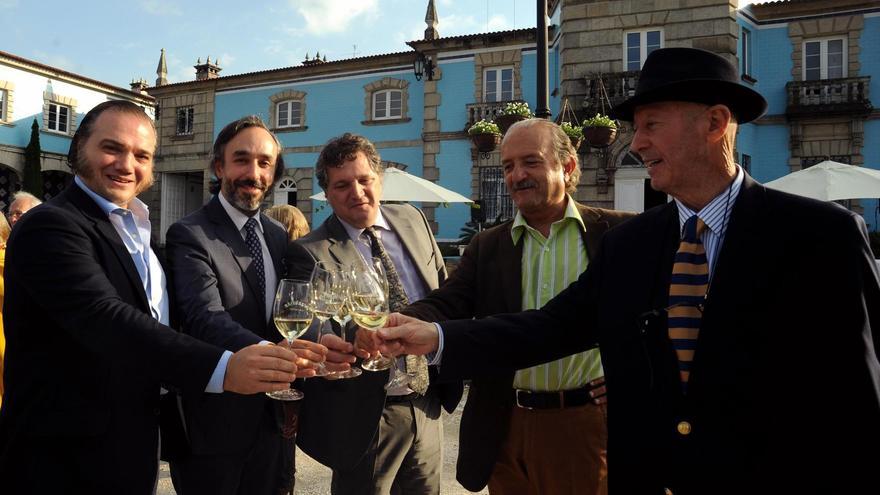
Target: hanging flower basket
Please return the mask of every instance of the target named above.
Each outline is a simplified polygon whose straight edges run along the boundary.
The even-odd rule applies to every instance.
[[[577,152],[580,148],[580,147],[583,142],[583,138],[577,138],[570,136],[569,137],[572,145]]]
[[[499,115],[495,117],[494,121],[499,127],[502,133],[505,134],[511,126],[517,122],[528,119],[528,116],[513,114],[507,114],[503,115]]]
[[[493,151],[500,145],[502,136],[500,134],[490,133],[477,133],[469,135],[478,151],[482,153],[488,153]]]
[[[584,127],[584,136],[587,142],[591,147],[598,148],[604,148],[609,146],[616,140],[617,134],[617,129],[608,127]]]

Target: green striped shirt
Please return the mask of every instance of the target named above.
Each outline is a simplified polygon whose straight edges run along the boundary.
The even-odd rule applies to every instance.
[[[540,232],[527,225],[521,214],[517,213],[511,232],[514,245],[524,237],[522,264],[522,310],[540,308],[579,277],[589,264],[582,236],[585,226],[572,198],[568,196],[565,216],[551,225],[549,238],[545,238]],[[593,349],[529,368],[517,371],[513,384],[514,388],[538,391],[555,391],[579,388],[604,374],[598,349]]]

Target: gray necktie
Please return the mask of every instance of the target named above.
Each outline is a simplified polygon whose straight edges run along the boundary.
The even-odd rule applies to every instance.
[[[409,301],[396,268],[381,240],[375,233],[375,227],[369,227],[363,232],[370,240],[372,256],[379,258],[385,270],[389,288],[389,307],[392,312],[398,311],[408,305]],[[425,356],[415,356],[407,355],[405,359],[407,372],[413,376],[410,381],[409,386],[415,392],[424,395],[429,385],[427,362]]]

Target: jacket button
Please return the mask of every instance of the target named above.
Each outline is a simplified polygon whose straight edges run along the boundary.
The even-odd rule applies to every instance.
[[[689,435],[692,430],[692,425],[687,421],[682,421],[677,424],[677,429],[678,433],[684,436]]]

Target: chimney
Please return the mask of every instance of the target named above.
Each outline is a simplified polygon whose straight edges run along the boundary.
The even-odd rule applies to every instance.
[[[147,89],[149,86],[146,80],[142,78],[134,80],[130,83],[131,91],[143,94],[147,94]]]
[[[193,67],[196,69],[196,80],[200,81],[203,80],[218,78],[219,77],[219,73],[222,69],[219,65],[219,59],[212,63],[209,56],[208,56],[205,63],[202,65],[200,58],[197,60],[197,64]]]

